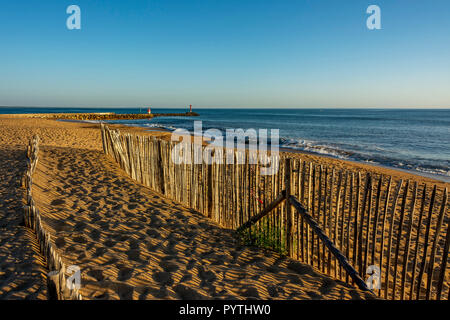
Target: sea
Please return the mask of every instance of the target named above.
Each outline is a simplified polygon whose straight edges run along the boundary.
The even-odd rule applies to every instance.
[[[149,128],[153,130],[158,129],[174,130],[180,128],[193,131],[195,121],[201,120],[203,129],[219,129],[225,134],[225,129],[279,129],[281,148],[310,152],[327,156],[410,171],[423,175],[433,177],[450,183],[450,109],[285,109],[281,108],[221,109],[194,108],[200,117],[156,117],[152,119],[110,121],[106,122]],[[145,113],[147,108],[58,108],[0,107],[0,114],[15,113],[105,112],[126,113]],[[152,108],[152,113],[163,113],[186,112],[187,109],[174,109]]]

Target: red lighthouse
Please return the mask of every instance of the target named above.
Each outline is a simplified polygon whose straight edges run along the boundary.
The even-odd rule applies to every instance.
[[[188,112],[192,112],[192,103],[190,106],[190,111]]]

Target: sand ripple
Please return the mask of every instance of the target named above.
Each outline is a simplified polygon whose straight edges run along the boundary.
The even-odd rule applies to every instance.
[[[40,163],[35,174],[34,189],[36,205],[40,208],[44,223],[53,235],[52,239],[68,264],[79,265],[82,273],[82,287],[80,293],[87,299],[294,299],[356,299],[369,297],[369,295],[347,285],[320,274],[308,266],[263,249],[240,245],[234,232],[222,228],[193,210],[184,207],[134,182],[108,158],[99,151],[61,147],[41,147]]]

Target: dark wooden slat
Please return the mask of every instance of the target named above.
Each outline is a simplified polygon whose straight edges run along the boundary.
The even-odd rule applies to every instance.
[[[403,180],[399,180],[397,188],[394,194],[393,202],[392,206],[390,222],[390,226],[389,233],[388,232],[389,237],[387,251],[387,264],[385,272],[385,285],[384,298],[386,299],[388,298],[389,290],[389,285],[390,269],[392,245],[393,235],[393,231],[395,220],[395,216],[397,204],[398,197],[403,183]]]
[[[284,189],[279,196],[260,213],[257,215],[252,217],[245,223],[237,229],[237,231],[241,231],[245,229],[250,227],[269,213],[279,205],[286,197],[286,193]]]
[[[306,223],[310,226],[319,239],[321,239],[326,246],[331,252],[339,262],[345,270],[349,273],[350,277],[354,280],[358,287],[362,290],[371,292],[364,281],[359,275],[357,271],[351,266],[344,255],[337,249],[333,243],[324,233],[317,223],[313,218],[294,196],[291,196],[286,200],[290,203],[295,207],[298,213],[302,215],[302,217]]]
[[[430,230],[432,218],[433,207],[435,200],[437,186],[435,185],[432,193],[429,208],[428,218],[424,242],[424,251],[422,261],[419,272],[418,276],[417,287],[416,295],[416,299],[420,299],[420,293],[421,289],[422,279],[425,269],[427,255],[428,251],[429,239]]]
[[[324,180],[325,180],[324,192],[323,207],[322,226],[324,230],[326,230],[327,222],[327,198],[330,193],[328,191],[328,167],[326,167]],[[322,248],[322,259],[321,257],[322,263],[322,271],[324,274],[325,270],[325,265],[326,265],[325,261],[326,261],[325,257],[326,253],[325,246],[323,243]]]
[[[353,208],[353,191],[354,177],[354,173],[351,174],[350,182],[349,207],[349,217],[347,223],[347,242],[346,255],[350,260],[350,246],[351,230],[350,232],[351,226],[351,220]],[[346,282],[348,282],[349,278],[348,274],[346,274]]]
[[[364,224],[365,214],[367,203],[367,199],[369,191],[371,187],[371,174],[367,173],[365,181],[365,185],[363,193],[363,200],[360,218],[360,225],[358,241],[358,265],[359,271],[362,275],[366,272],[363,268],[363,249],[364,233],[363,235],[364,229]]]
[[[294,219],[290,204],[286,204],[286,209],[287,229],[286,240],[288,256],[292,258],[293,250],[293,233]],[[285,161],[285,199],[291,195],[291,159],[287,158]]]
[[[394,301],[396,297],[396,292],[397,276],[398,262],[400,246],[400,242],[402,238],[402,231],[404,218],[404,214],[406,206],[407,197],[409,189],[409,180],[407,180],[403,197],[402,202],[401,208],[400,219],[397,232],[397,240],[395,252],[395,256],[393,280],[393,284],[392,295]]]
[[[411,285],[410,289],[409,298],[411,300],[413,299],[415,283],[415,277],[417,266],[418,251],[420,242],[420,232],[422,224],[423,215],[425,208],[426,193],[427,187],[428,186],[424,185],[422,195],[421,209],[420,209],[418,222],[416,239],[415,240],[415,248],[413,256],[412,268]]]
[[[371,263],[375,265],[376,244],[376,240],[379,221],[380,214],[379,213],[381,198],[381,190],[382,186],[383,176],[380,176],[377,188],[376,198],[376,202],[374,212],[374,220],[372,234],[372,248]]]
[[[447,200],[447,189],[445,188],[442,201],[438,219],[435,232],[433,244],[431,250],[431,254],[427,272],[428,277],[427,279],[426,300],[429,300],[430,298],[433,276],[435,258],[437,247],[438,239],[439,241],[440,230],[442,226],[444,218],[444,214],[446,206]]]
[[[440,301],[442,293],[444,279],[445,279],[447,264],[449,250],[450,242],[450,223],[448,223],[447,229],[446,240],[445,242],[443,254],[441,266],[440,268],[440,272],[437,285],[437,295],[436,299]]]
[[[405,295],[406,283],[406,279],[407,269],[409,261],[410,246],[412,230],[414,219],[415,207],[417,195],[417,182],[415,182],[413,192],[410,211],[410,218],[409,225],[407,231],[405,249],[403,266],[401,282],[401,287],[400,300],[404,300]],[[412,278],[411,281],[412,283]]]
[[[362,173],[358,172],[357,175],[355,201],[355,210],[354,229],[354,233],[353,238],[354,236],[353,253],[353,265],[355,265],[356,267],[357,262],[357,258],[358,252],[357,247],[358,249],[358,233],[359,213],[360,193],[361,174]]]

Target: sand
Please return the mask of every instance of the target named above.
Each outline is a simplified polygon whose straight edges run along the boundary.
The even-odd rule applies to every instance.
[[[8,178],[1,181],[0,225],[2,229],[0,252],[1,269],[0,280],[0,298],[45,298],[45,270],[33,242],[33,235],[20,226],[22,192],[19,192],[20,177],[25,169],[24,150],[29,138],[36,133],[41,137],[40,162],[35,175],[34,192],[37,207],[41,209],[44,224],[66,263],[79,266],[82,273],[82,287],[80,293],[87,299],[244,299],[249,298],[272,299],[351,299],[372,298],[368,294],[341,282],[333,280],[308,266],[266,250],[240,245],[234,232],[222,228],[198,213],[158,194],[132,180],[109,158],[102,153],[99,127],[92,124],[0,116],[1,175]],[[361,167],[365,169],[430,183],[436,182],[431,179],[402,172],[316,156],[306,155],[319,161],[345,167]],[[126,130],[143,132],[141,129],[122,128]],[[155,136],[159,132],[146,132]],[[437,182],[441,187],[448,184]]]
[[[37,245],[33,234],[22,225],[22,220],[23,214],[22,211],[24,191],[20,188],[22,175],[26,168],[25,145],[21,146],[14,146],[7,143],[3,143],[3,136],[4,128],[2,122],[0,128],[1,141],[0,146],[0,264],[0,299],[46,299],[46,291],[45,264],[42,257],[38,254]]]

